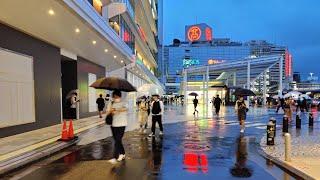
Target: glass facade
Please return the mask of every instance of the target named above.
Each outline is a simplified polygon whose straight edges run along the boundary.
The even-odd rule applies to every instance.
[[[176,47],[172,46],[165,46],[163,51],[162,51],[164,59],[159,65],[160,69],[161,67],[162,76],[164,76],[160,79],[166,81],[162,83],[175,83],[176,85],[166,87],[168,92],[178,92],[180,84],[182,80],[182,69],[190,67],[207,65],[209,61],[215,60],[215,62],[219,62],[235,60],[241,59],[250,56],[250,47],[241,45],[239,46],[213,46],[209,45],[199,46],[189,46],[180,46]],[[193,76],[189,78],[192,80],[202,80],[203,76]]]
[[[110,21],[110,25],[121,38],[130,48],[134,54],[135,46],[135,37],[131,30],[130,29],[128,25],[122,17],[121,15],[113,17],[108,21]]]

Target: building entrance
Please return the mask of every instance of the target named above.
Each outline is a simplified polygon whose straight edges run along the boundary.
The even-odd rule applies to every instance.
[[[62,107],[63,117],[66,117],[66,103],[67,105],[66,97],[68,93],[72,90],[77,89],[78,85],[77,80],[77,61],[70,59],[66,57],[62,56],[61,59],[61,80],[62,86],[61,84],[62,90]]]

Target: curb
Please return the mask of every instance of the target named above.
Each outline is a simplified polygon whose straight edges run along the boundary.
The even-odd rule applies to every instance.
[[[0,176],[18,168],[26,165],[41,159],[49,156],[61,150],[69,147],[76,144],[79,140],[80,139],[75,139],[71,141],[67,142],[61,141],[57,141],[60,137],[61,136],[58,136],[51,138],[38,143],[42,145],[39,148],[31,149],[25,152],[23,152],[18,155],[11,158],[3,159],[5,160],[0,161]],[[84,127],[78,129],[73,132],[78,135],[92,128],[100,126],[105,123],[103,121],[101,122],[94,123]],[[34,144],[30,146],[34,146],[38,144]],[[11,152],[8,154],[14,153],[16,152]],[[22,150],[20,149],[21,150],[16,150],[18,151]]]
[[[4,161],[0,163],[0,175],[7,173],[15,169],[33,162],[48,156],[54,153],[71,146],[77,143],[79,140],[76,139],[69,142],[58,142],[52,143],[34,150],[34,151],[27,152],[18,156]]]
[[[260,144],[259,143],[259,148],[257,150],[261,156],[262,155],[264,158],[268,159],[277,165],[285,169],[295,175],[303,179],[310,180],[316,180],[316,179],[307,174],[300,170],[292,166],[288,163],[265,153],[260,146]]]

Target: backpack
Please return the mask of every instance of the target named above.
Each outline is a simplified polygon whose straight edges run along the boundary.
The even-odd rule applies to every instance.
[[[161,112],[160,101],[155,101],[153,104],[152,110],[152,114],[159,114]]]

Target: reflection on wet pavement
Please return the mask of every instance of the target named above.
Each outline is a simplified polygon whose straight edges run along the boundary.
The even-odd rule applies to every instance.
[[[67,179],[133,179],[199,179],[235,179],[239,178],[256,179],[283,179],[283,177],[292,177],[285,172],[260,156],[257,152],[257,148],[256,139],[260,137],[266,130],[253,127],[247,128],[245,135],[240,135],[238,124],[231,125],[236,118],[232,108],[222,108],[221,118],[211,115],[202,117],[194,118],[186,113],[185,117],[187,121],[165,125],[165,135],[162,137],[149,138],[145,135],[141,135],[137,132],[130,132],[125,134],[124,141],[124,145],[127,153],[127,157],[125,161],[114,166],[106,161],[112,157],[112,151],[113,143],[111,138],[107,138],[84,146],[79,146],[71,148],[71,153],[26,175],[21,179]],[[252,113],[251,118],[247,121],[266,123],[265,110],[256,109],[256,114]],[[198,113],[203,113],[204,109],[200,109]],[[15,177],[13,174],[6,177]]]

